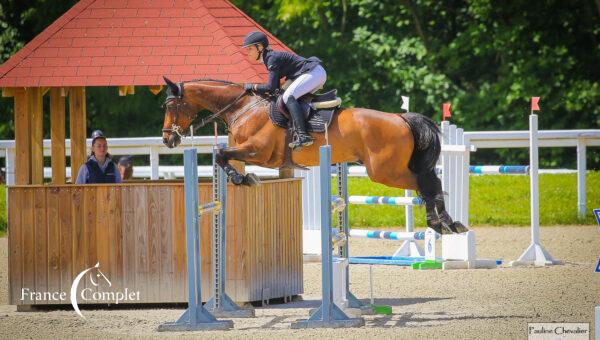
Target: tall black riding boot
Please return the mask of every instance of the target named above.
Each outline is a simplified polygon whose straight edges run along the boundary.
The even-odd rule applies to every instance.
[[[302,109],[300,105],[294,96],[289,96],[286,105],[288,109],[293,120],[293,124],[297,135],[297,138],[289,144],[289,147],[295,150],[300,148],[306,146],[312,145],[314,140],[306,131],[306,126]]]

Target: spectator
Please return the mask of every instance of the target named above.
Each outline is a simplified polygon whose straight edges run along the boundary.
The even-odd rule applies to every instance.
[[[122,182],[120,174],[117,170],[111,156],[108,152],[107,140],[101,130],[95,130],[92,134],[92,149],[91,154],[87,161],[79,170],[78,175],[76,180],[76,184],[107,183],[120,183]]]
[[[122,181],[126,181],[132,179],[133,173],[133,171],[132,156],[123,156],[119,158],[118,165],[118,170],[120,174]]]

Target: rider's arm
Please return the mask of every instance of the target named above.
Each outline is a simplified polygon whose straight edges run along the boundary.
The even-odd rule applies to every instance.
[[[272,69],[271,69],[269,73],[269,78],[267,83],[265,84],[254,84],[253,88],[254,92],[261,94],[264,93],[269,92],[273,92],[279,88],[280,84],[280,76],[278,70]]]

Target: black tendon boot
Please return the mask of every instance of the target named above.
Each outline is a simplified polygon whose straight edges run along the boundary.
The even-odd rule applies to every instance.
[[[433,170],[417,174],[417,182],[420,194],[425,202],[426,208],[427,226],[433,229],[440,234],[459,233],[468,231],[468,229],[458,221],[453,221],[445,209],[444,200],[444,196],[442,190],[441,182]]]
[[[426,213],[426,217],[427,227],[433,229],[436,233],[441,234],[447,233],[443,227],[442,223],[437,214],[435,201],[433,197],[429,197],[423,196],[423,200],[425,201]]]
[[[445,210],[444,197],[442,193],[438,193],[434,199],[436,210],[442,225],[453,233],[463,233],[468,231],[468,228],[464,226],[461,222],[457,221],[453,221],[447,211]]]
[[[306,146],[312,145],[314,140],[306,131],[306,127],[303,113],[300,105],[294,96],[290,96],[286,102],[286,106],[288,109],[293,120],[293,124],[296,132],[297,138],[289,144],[289,147],[295,150],[300,148]]]

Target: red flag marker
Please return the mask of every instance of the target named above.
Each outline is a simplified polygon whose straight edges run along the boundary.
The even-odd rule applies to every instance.
[[[450,109],[451,105],[450,103],[443,103],[443,115],[442,120],[446,120],[446,118],[450,118],[451,117],[451,113]]]
[[[531,100],[531,111],[536,111],[540,110],[538,104],[540,97],[532,97]]]

